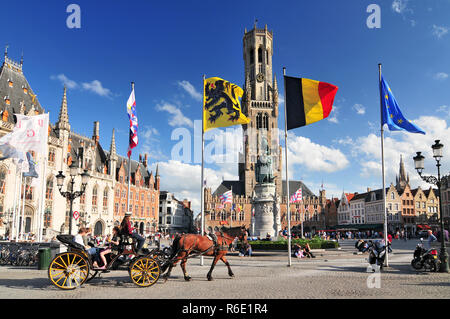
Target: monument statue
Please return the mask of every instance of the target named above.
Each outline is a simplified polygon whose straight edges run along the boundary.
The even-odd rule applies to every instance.
[[[263,136],[261,143],[261,148],[264,153],[257,157],[257,162],[255,166],[255,172],[256,182],[260,184],[267,183],[273,183],[274,180],[272,164],[272,158],[269,146],[266,138]]]

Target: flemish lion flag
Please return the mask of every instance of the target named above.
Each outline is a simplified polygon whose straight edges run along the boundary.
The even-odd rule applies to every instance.
[[[288,130],[308,125],[326,118],[330,114],[338,87],[328,83],[308,79],[285,76],[286,93],[287,127]]]
[[[204,102],[203,115],[204,131],[214,128],[231,126],[239,124],[247,124],[251,121],[242,113],[239,98],[241,98],[243,94],[242,88],[232,83],[217,77],[213,77],[205,80],[204,83]]]

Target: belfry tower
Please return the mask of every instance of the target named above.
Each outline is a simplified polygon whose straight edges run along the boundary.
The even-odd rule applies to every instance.
[[[263,136],[267,139],[273,160],[272,166],[276,188],[276,193],[281,195],[282,187],[281,181],[282,167],[281,148],[279,144],[278,127],[278,90],[277,81],[272,72],[273,40],[273,32],[267,30],[267,24],[264,29],[258,29],[255,22],[254,28],[249,31],[245,30],[243,40],[243,53],[245,72],[245,76],[244,95],[242,99],[242,107],[244,114],[252,121],[247,125],[243,125],[243,153],[240,154],[239,171],[239,179],[244,185],[245,196],[251,196],[256,185],[255,170],[255,166],[258,156],[265,152],[260,146]]]

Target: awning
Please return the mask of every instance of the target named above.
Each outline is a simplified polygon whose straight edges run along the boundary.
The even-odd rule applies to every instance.
[[[417,228],[426,229],[430,229],[432,228],[428,225],[417,225]]]

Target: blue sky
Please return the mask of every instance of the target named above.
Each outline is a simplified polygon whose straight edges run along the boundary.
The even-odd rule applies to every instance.
[[[125,156],[128,142],[128,122],[125,105],[130,92],[130,82],[135,81],[140,143],[132,152],[135,160],[139,153],[149,152],[152,169],[160,163],[163,188],[174,192],[181,199],[186,197],[192,200],[195,208],[199,208],[200,166],[196,163],[177,163],[171,157],[171,150],[177,142],[170,139],[173,129],[184,127],[193,133],[193,121],[201,119],[201,105],[198,99],[203,74],[222,77],[241,86],[244,81],[242,42],[244,28],[251,29],[256,18],[260,28],[266,24],[274,33],[273,69],[278,78],[280,92],[283,96],[282,67],[286,66],[288,75],[309,78],[332,83],[340,87],[329,119],[290,132],[290,177],[301,179],[316,193],[323,182],[328,195],[338,196],[343,192],[364,191],[366,187],[381,187],[379,126],[378,63],[383,63],[383,72],[405,116],[427,131],[427,136],[386,131],[387,182],[394,181],[401,153],[414,186],[422,185],[413,171],[412,155],[417,151],[424,151],[428,159],[426,172],[434,173],[430,147],[435,139],[441,139],[446,147],[446,157],[450,159],[450,131],[448,127],[450,116],[450,0],[410,1],[403,0],[375,1],[231,1],[227,2],[185,1],[71,1],[51,0],[43,2],[26,1],[2,3],[3,18],[0,22],[0,45],[9,44],[9,56],[19,61],[22,49],[24,53],[24,73],[44,108],[49,111],[51,123],[56,123],[61,101],[63,82],[68,86],[69,120],[74,131],[91,137],[94,121],[100,121],[101,144],[109,149],[112,128],[116,128],[116,139],[118,152]],[[237,178],[237,165],[209,165],[207,172],[208,186],[216,187],[222,178]],[[381,29],[369,29],[365,23],[369,15],[365,9],[373,2],[381,7]],[[81,29],[68,29],[66,8],[73,2],[81,7]],[[284,116],[281,103],[279,127],[284,127]],[[444,170],[449,171],[448,161],[444,160]]]

